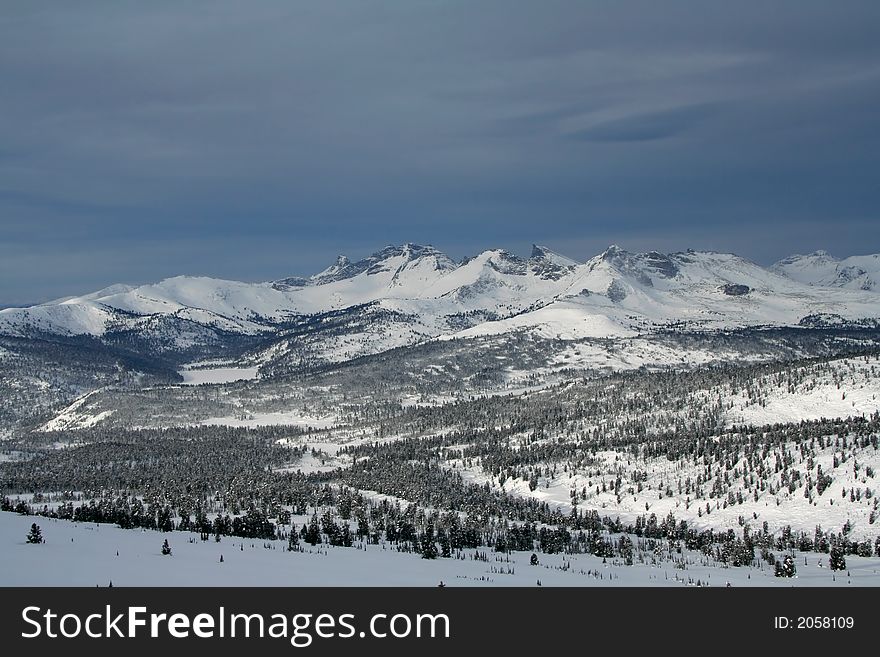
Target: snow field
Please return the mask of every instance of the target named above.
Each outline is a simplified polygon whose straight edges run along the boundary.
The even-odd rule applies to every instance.
[[[0,512],[0,548],[4,557],[4,567],[0,573],[0,586],[125,586],[436,586],[441,580],[448,586],[536,586],[539,579],[542,586],[695,586],[697,581],[707,586],[880,586],[880,559],[847,556],[848,572],[831,572],[827,566],[828,555],[796,553],[797,578],[775,578],[770,566],[730,568],[717,566],[698,553],[686,551],[681,555],[685,568],[676,568],[669,560],[656,565],[638,562],[631,566],[589,555],[539,555],[539,566],[529,566],[530,552],[517,552],[507,556],[485,551],[487,561],[473,560],[474,550],[463,551],[463,559],[428,559],[371,544],[365,549],[303,546],[303,552],[288,552],[283,541],[262,541],[224,536],[220,543],[201,541],[196,533],[122,530],[114,526],[72,522]],[[24,539],[33,521],[40,526],[46,543],[29,546]],[[167,538],[173,554],[164,557],[159,551]]]

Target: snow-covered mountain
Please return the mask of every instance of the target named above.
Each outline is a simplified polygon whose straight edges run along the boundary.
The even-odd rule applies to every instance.
[[[628,252],[612,245],[605,252],[574,268],[560,280],[561,288],[546,304],[527,313],[470,329],[465,334],[501,333],[516,328],[536,328],[546,337],[576,338],[625,336],[671,326],[701,330],[773,325],[782,326],[808,323],[815,317],[835,318],[841,321],[880,317],[880,297],[874,292],[859,290],[825,290],[805,285],[732,254],[690,251],[669,254]]]
[[[429,279],[434,274],[440,274],[456,269],[456,264],[449,257],[432,247],[408,243],[401,246],[388,246],[366,258],[353,263],[344,255],[339,256],[334,264],[310,278],[293,277],[276,281],[275,285],[280,289],[298,288],[331,284],[355,279],[362,275],[374,277],[380,274],[393,271],[392,282],[398,286]],[[375,280],[385,281],[385,276]]]
[[[771,270],[808,285],[834,287],[859,290],[875,290],[880,279],[880,254],[853,256],[840,260],[822,250],[806,255],[793,255],[779,261],[772,266]]]
[[[0,334],[22,337],[54,335],[86,335],[125,343],[163,353],[220,344],[230,336],[242,336],[262,344],[255,359],[264,362],[286,353],[336,362],[436,338],[469,337],[523,330],[554,338],[617,337],[649,332],[658,328],[725,329],[757,325],[796,325],[816,316],[845,321],[880,318],[880,294],[868,285],[876,255],[836,262],[828,254],[788,258],[769,270],[736,255],[710,252],[630,253],[614,245],[582,264],[537,245],[526,260],[503,250],[489,250],[457,263],[434,247],[406,244],[385,248],[355,263],[344,256],[318,274],[261,283],[248,283],[199,277],[177,277],[138,287],[116,285],[97,292],[29,307],[0,310]],[[858,264],[860,274],[843,282]]]

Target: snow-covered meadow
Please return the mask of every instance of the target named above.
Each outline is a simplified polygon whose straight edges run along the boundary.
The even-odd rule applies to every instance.
[[[258,377],[258,367],[212,366],[201,364],[193,364],[182,369],[178,372],[183,378],[183,385],[220,384],[246,380],[252,380]]]
[[[441,581],[448,586],[573,586],[709,586],[880,586],[880,558],[847,556],[847,571],[832,572],[828,567],[828,555],[795,553],[796,578],[777,578],[765,562],[759,567],[722,567],[697,552],[684,551],[685,568],[674,567],[671,561],[625,565],[618,560],[586,555],[540,554],[539,565],[529,565],[530,552],[516,552],[504,556],[490,551],[464,550],[460,559],[423,559],[417,554],[399,552],[382,544],[348,548],[304,545],[304,551],[288,552],[284,542],[224,537],[221,542],[201,541],[197,533],[124,530],[114,526],[80,523],[0,512],[0,551],[4,555],[0,579],[1,586],[109,586],[187,586],[437,586]],[[41,527],[45,544],[26,544],[26,536],[33,521]],[[160,546],[167,538],[173,554],[163,557]],[[487,560],[474,559],[475,551],[486,555]]]

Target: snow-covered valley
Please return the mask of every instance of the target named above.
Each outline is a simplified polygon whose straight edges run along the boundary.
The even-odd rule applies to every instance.
[[[0,528],[16,566],[1,583],[128,584],[247,584],[482,585],[719,585],[877,585],[880,515],[876,485],[880,423],[880,294],[871,284],[873,256],[839,262],[823,255],[793,256],[768,269],[736,256],[711,252],[629,253],[615,246],[582,264],[538,246],[527,260],[497,249],[457,263],[431,247],[405,244],[354,262],[343,257],[319,274],[257,284],[181,277],[142,287],[121,286],[28,308],[0,310],[0,482],[4,497]],[[42,523],[47,543],[24,545],[23,522]],[[157,541],[164,533],[174,545],[174,557],[159,555]],[[50,552],[53,566],[39,570],[32,561]]]

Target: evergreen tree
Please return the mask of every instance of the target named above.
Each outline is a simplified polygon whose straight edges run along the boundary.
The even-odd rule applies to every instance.
[[[442,528],[438,533],[438,541],[440,545],[441,553],[442,558],[448,558],[452,556],[451,551],[450,542],[447,534]],[[878,548],[880,548],[880,542],[878,542]]]
[[[633,565],[633,545],[631,540],[628,536],[624,535],[619,540],[618,544],[620,555],[624,560],[626,565],[630,566]]]
[[[157,530],[164,532],[168,532],[173,531],[174,528],[172,520],[172,511],[170,506],[166,505],[158,511],[157,518]]]
[[[835,545],[831,547],[829,561],[831,570],[835,571],[844,570],[846,569],[846,564],[843,547],[839,543],[835,543]]]
[[[309,527],[304,527],[305,531],[303,537],[305,542],[313,546],[320,543],[320,531],[317,516],[313,515],[308,526]]]
[[[782,561],[777,561],[775,565],[775,577],[785,577],[790,578],[795,576],[796,572],[796,566],[792,555],[790,553],[785,555]]]
[[[353,536],[348,523],[347,522],[343,524],[340,536],[341,545],[344,547],[351,547],[353,544]]]
[[[429,524],[425,529],[425,531],[422,537],[421,546],[422,558],[427,559],[436,559],[438,555],[438,551],[434,539],[434,530],[433,526]]]
[[[40,527],[34,522],[31,527],[30,531],[27,536],[27,543],[32,544],[40,544],[44,542],[41,531]]]

